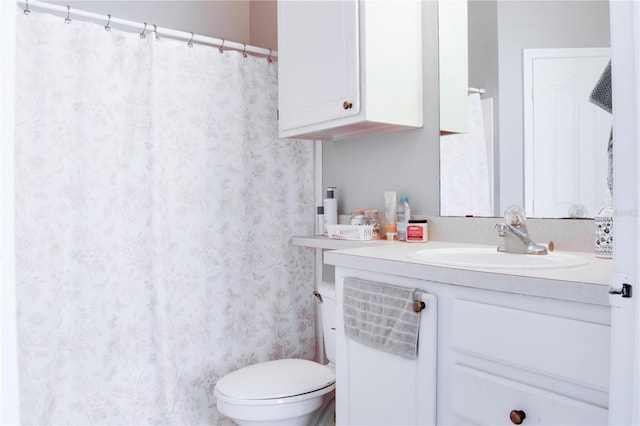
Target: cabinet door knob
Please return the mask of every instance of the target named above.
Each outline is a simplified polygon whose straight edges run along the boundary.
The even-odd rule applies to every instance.
[[[345,110],[350,109],[351,109],[353,105],[352,104],[352,103],[348,101],[344,101],[343,103],[343,107]]]
[[[518,425],[522,424],[522,423],[526,417],[526,415],[524,411],[520,410],[512,410],[510,413],[510,419],[512,423]]]

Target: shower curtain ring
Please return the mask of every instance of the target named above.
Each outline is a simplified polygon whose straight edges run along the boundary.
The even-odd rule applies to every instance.
[[[67,5],[67,17],[65,19],[65,23],[70,24],[72,21],[70,17],[70,7],[71,6]]]
[[[218,49],[220,54],[224,53],[223,48],[225,41],[225,39],[222,39],[222,43],[219,47],[219,49]]]
[[[31,12],[29,9],[29,5],[28,1],[30,0],[26,0],[25,3],[25,9],[23,11],[24,14],[28,16]]]
[[[156,41],[160,40],[157,29],[157,25],[156,24],[152,25],[154,26],[154,30],[153,32],[155,33],[155,37]]]
[[[243,47],[242,56],[245,58],[247,58],[246,47],[246,43],[243,43],[244,49]]]
[[[141,39],[145,39],[146,37],[145,32],[147,27],[147,23],[145,21],[144,23],[144,27],[141,33],[140,32],[140,37]]]
[[[110,31],[111,29],[110,24],[111,16],[110,14],[106,15],[108,16],[108,21],[106,25],[104,27],[106,31]]]
[[[191,32],[191,38],[188,43],[188,47],[191,48],[193,47],[193,42],[194,34],[195,33]]]

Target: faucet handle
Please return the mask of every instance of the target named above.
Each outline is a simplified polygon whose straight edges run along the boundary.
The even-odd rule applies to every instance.
[[[504,218],[506,223],[512,226],[520,226],[524,224],[526,218],[526,214],[525,210],[521,206],[515,205],[511,205],[505,209]]]

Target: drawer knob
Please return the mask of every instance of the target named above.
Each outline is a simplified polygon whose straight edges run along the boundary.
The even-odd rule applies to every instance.
[[[518,425],[522,424],[522,423],[526,417],[526,413],[524,411],[520,410],[512,410],[510,413],[510,419],[512,423]]]
[[[351,109],[353,105],[352,104],[352,103],[348,101],[344,101],[343,103],[343,107],[345,110],[350,109]]]

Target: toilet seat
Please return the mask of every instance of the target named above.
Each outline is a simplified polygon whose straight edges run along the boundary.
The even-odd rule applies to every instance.
[[[279,399],[284,399],[288,402],[316,397],[332,391],[335,387],[335,372],[331,367],[307,360],[297,359],[284,359],[260,363],[245,367],[228,374],[217,382],[214,393],[216,397],[230,402],[241,403],[245,400],[247,404],[260,405],[277,404]]]

